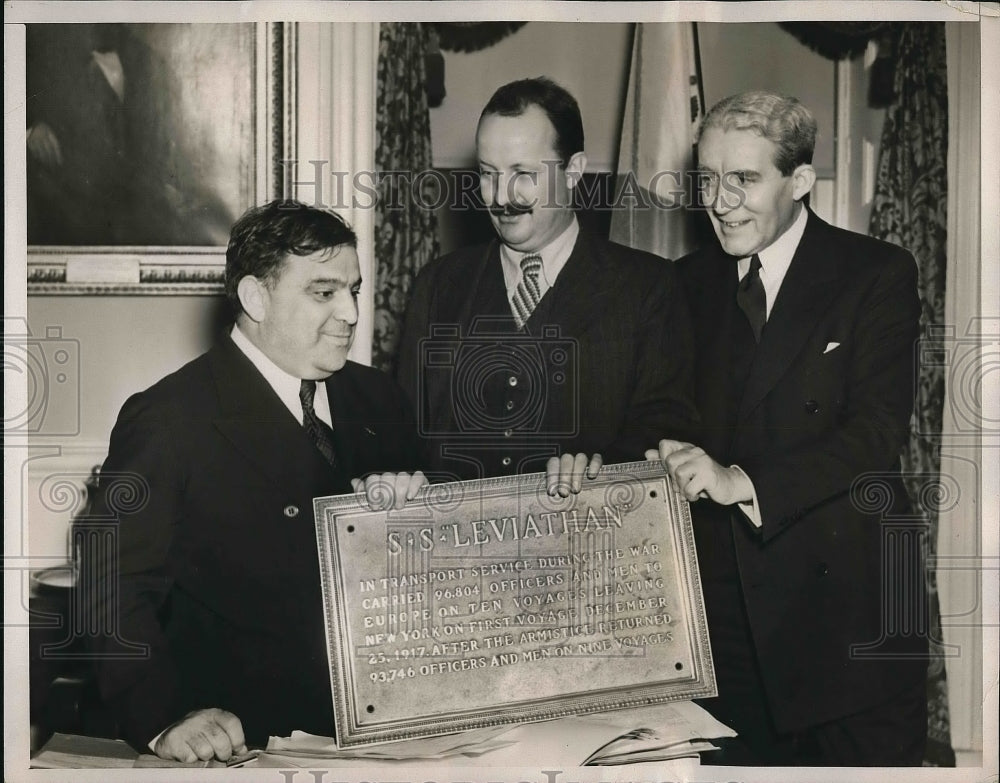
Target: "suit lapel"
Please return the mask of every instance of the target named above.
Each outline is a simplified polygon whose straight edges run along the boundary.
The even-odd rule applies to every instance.
[[[603,294],[612,294],[613,288],[605,277],[609,274],[616,274],[619,266],[601,262],[594,237],[581,230],[571,253],[552,288],[548,291],[542,301],[550,318],[559,322],[563,335],[582,336],[597,320],[594,315],[602,305],[595,300]],[[551,302],[545,303],[545,298],[552,296]]]
[[[786,274],[762,335],[747,382],[740,408],[740,419],[744,419],[757,407],[786,371],[800,351],[818,322],[818,318],[839,291],[840,264],[829,243],[823,240],[825,224],[810,212],[805,231]]]
[[[326,382],[334,424],[334,438],[338,459],[337,469],[348,479],[358,477],[357,466],[359,462],[364,460],[365,445],[375,440],[376,434],[372,426],[358,418],[358,412],[368,410],[365,399],[357,394],[354,385],[347,380],[347,372],[343,370],[333,374]]]
[[[494,239],[483,248],[475,249],[475,254],[463,259],[461,264],[456,266],[455,274],[440,281],[439,289],[435,293],[429,326],[430,332],[421,336],[425,339],[431,338],[436,327],[459,327],[462,340],[467,340],[477,315],[474,311],[477,293],[485,283],[486,275],[500,273],[499,241]],[[421,402],[432,418],[436,416],[446,417],[453,426],[451,388],[448,383],[432,382],[424,386],[428,397],[426,403]],[[438,335],[436,339],[453,343],[458,337],[457,333],[452,337]]]
[[[220,415],[214,421],[216,428],[269,479],[292,497],[311,495],[315,487],[317,475],[321,475],[326,463],[302,428],[250,361],[227,336],[210,354],[212,371],[220,398]]]
[[[485,283],[484,279],[487,275],[500,273],[500,245],[498,240],[493,240],[486,247],[485,251],[473,259],[466,274],[460,275],[458,279],[452,280],[452,290],[448,294],[453,302],[458,303],[459,307],[454,316],[455,323],[462,324],[467,331],[478,314],[473,309],[477,298],[476,294]]]

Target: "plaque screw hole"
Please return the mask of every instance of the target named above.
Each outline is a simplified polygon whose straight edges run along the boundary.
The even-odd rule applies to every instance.
[[[654,489],[653,491],[650,491],[650,496],[651,498],[655,498],[657,497],[657,493]]]
[[[346,529],[348,533],[353,533],[355,529],[353,525],[349,525]]]
[[[369,713],[373,713],[375,709],[373,705],[368,705],[365,710]]]
[[[683,664],[679,662],[675,663],[675,668],[678,672],[679,671],[683,669]]]

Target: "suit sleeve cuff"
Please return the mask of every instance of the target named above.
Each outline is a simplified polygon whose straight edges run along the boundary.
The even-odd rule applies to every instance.
[[[740,471],[747,479],[750,485],[753,496],[751,501],[737,503],[737,505],[753,526],[758,529],[762,528],[762,520],[760,515],[759,506],[756,490],[751,479],[741,467],[737,465],[732,465],[731,467]]]

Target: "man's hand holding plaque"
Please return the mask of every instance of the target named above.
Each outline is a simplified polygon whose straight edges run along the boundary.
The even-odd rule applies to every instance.
[[[604,462],[600,454],[594,454],[588,459],[587,455],[582,453],[572,454],[565,453],[557,457],[553,457],[548,460],[546,467],[546,486],[549,495],[567,497],[571,494],[578,494],[582,488],[584,475],[588,480],[596,478]]]
[[[646,450],[646,460],[659,460],[690,503],[700,499],[710,499],[721,505],[752,502],[754,496],[752,484],[744,471],[737,466],[725,467],[714,460],[700,447],[684,442],[664,439],[659,442],[657,449]]]
[[[407,501],[413,500],[420,489],[429,482],[421,471],[417,470],[411,474],[407,472],[374,474],[370,475],[363,479],[359,478],[352,479],[352,486],[356,492],[363,492],[369,505],[375,510],[402,509]]]

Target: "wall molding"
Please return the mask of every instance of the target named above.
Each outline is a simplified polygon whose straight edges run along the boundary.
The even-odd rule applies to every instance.
[[[976,396],[956,386],[956,381],[969,381],[953,366],[946,375],[941,457],[941,472],[955,477],[967,493],[954,508],[942,512],[939,518],[938,549],[938,581],[944,643],[959,646],[960,654],[946,659],[952,744],[956,750],[983,750],[983,623],[981,595],[989,566],[983,558],[983,523],[989,521],[987,496],[983,492],[982,432],[969,432],[969,418],[978,412],[960,409]],[[949,116],[947,261],[945,307],[945,324],[953,326],[955,342],[976,338],[969,332],[977,315],[987,315],[981,308],[980,287],[982,260],[980,241],[981,184],[980,103],[980,24],[946,24],[948,67]]]

